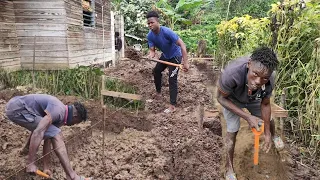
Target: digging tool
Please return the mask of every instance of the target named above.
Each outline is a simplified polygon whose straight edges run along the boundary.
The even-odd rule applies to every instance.
[[[54,179],[52,178],[47,174],[39,170],[37,170],[36,173],[38,175],[45,178],[50,179]]]
[[[178,64],[165,61],[151,58],[144,57],[142,58],[148,60],[152,61],[157,62],[168,65],[177,67],[181,69],[182,70],[183,69],[183,65],[182,64]]]
[[[258,124],[260,128],[260,131],[258,131],[254,128],[252,128],[252,131],[255,137],[254,140],[254,164],[255,166],[258,165],[259,159],[258,160],[259,156],[259,139],[261,134],[263,133],[264,129],[264,123],[260,123],[260,121]]]

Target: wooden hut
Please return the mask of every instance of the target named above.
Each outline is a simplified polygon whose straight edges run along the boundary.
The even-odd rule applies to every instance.
[[[114,60],[114,56],[115,52],[114,47],[113,16],[110,10],[111,5],[110,0],[0,0],[0,67],[8,69],[20,67],[24,69],[31,69],[34,65],[36,69],[57,69],[72,68],[78,65],[86,65],[102,63]]]

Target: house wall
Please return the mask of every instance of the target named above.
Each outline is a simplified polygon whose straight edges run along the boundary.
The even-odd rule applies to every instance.
[[[110,14],[110,0],[95,0],[95,27],[88,27],[84,26],[83,19],[83,15],[82,0],[64,0],[66,8],[67,18],[67,37],[69,60],[69,66],[74,67],[78,65],[87,65],[101,63],[107,61],[112,60],[111,40]],[[102,13],[102,8],[103,4],[104,18],[103,17],[104,34],[104,43],[103,40]]]
[[[7,70],[12,70],[19,69],[20,67],[20,56],[18,42],[16,29],[13,2],[11,1],[5,0],[1,0],[0,3],[1,10],[0,13],[0,68],[3,68]]]
[[[21,57],[21,66],[25,69],[31,69],[33,65],[33,60],[34,50],[35,48],[35,69],[55,69],[68,68],[68,58],[67,33],[66,21],[67,23],[65,4],[63,0],[13,0],[15,19],[18,39]]]

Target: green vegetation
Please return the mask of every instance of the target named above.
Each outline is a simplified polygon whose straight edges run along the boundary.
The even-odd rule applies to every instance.
[[[303,1],[295,0],[255,0],[229,0],[225,1],[217,0],[204,0],[200,1],[186,0],[159,0],[155,1],[149,1],[152,5],[142,8],[146,12],[152,9],[157,10],[161,16],[161,24],[172,28],[180,36],[187,46],[188,53],[197,53],[198,43],[201,39],[206,41],[206,52],[208,55],[215,56],[215,64],[222,65],[237,57],[250,54],[254,48],[262,45],[266,45],[275,49],[281,62],[277,74],[277,82],[275,92],[275,101],[279,104],[283,88],[287,90],[286,108],[290,111],[286,126],[290,131],[294,140],[302,143],[310,149],[311,154],[319,153],[320,135],[320,92],[319,67],[320,61],[319,56],[320,32],[319,1],[315,0],[307,0]],[[147,30],[147,26],[140,26],[145,29],[145,33],[141,34],[137,31],[130,31],[135,33],[134,35],[145,38]],[[135,12],[131,12],[134,14],[126,13],[125,16],[135,16]],[[146,22],[142,17],[141,24]],[[121,2],[129,2],[124,0]]]
[[[85,67],[81,66],[73,69],[63,70],[35,71],[35,80],[34,84],[36,88],[42,89],[46,91],[47,93],[57,95],[71,95],[80,96],[87,99],[100,99],[101,83],[101,76],[103,73],[99,68],[91,67]],[[7,72],[3,70],[0,73],[0,78],[6,87],[13,88],[19,86],[28,86],[33,85],[33,81],[32,76],[33,72],[29,70],[23,70],[11,72]],[[125,83],[121,81],[110,78],[106,78],[105,86],[106,90],[129,93],[136,94],[138,93],[138,89],[130,84]],[[110,97],[105,97],[105,101],[109,106],[116,107],[121,107],[125,105],[130,108],[135,109],[142,108],[143,104],[139,101],[134,101],[129,103],[129,101],[123,99]]]

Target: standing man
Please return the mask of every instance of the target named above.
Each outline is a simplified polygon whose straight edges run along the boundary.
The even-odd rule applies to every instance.
[[[277,67],[279,63],[275,54],[270,48],[262,47],[253,51],[252,55],[249,57],[242,57],[232,62],[225,68],[220,77],[218,85],[217,100],[223,107],[223,114],[227,124],[226,145],[227,154],[226,167],[226,180],[236,180],[236,176],[234,172],[233,164],[233,160],[236,137],[240,127],[240,117],[246,120],[251,128],[255,128],[260,132],[259,122],[264,122],[264,126],[265,142],[264,149],[267,153],[271,147],[271,137],[278,148],[283,148],[283,141],[278,137],[275,136],[275,126],[273,121],[270,121],[271,117],[271,112],[270,99],[274,87],[275,75],[274,71]],[[250,113],[243,112],[242,108],[246,108]]]
[[[155,58],[155,48],[158,48],[162,53],[159,59],[173,63],[179,64],[182,63],[184,71],[188,71],[189,67],[186,47],[184,43],[175,32],[174,33],[171,29],[164,26],[160,26],[159,21],[159,15],[154,11],[149,11],[146,17],[148,26],[150,30],[147,36],[149,48],[149,53],[148,58]],[[169,82],[170,102],[170,106],[163,112],[168,113],[174,112],[177,103],[176,101],[178,92],[178,88],[177,79],[179,68],[172,66],[168,66],[169,70]],[[155,87],[157,92],[157,96],[161,96],[161,90],[162,72],[166,69],[167,65],[161,63],[157,63],[153,71]]]
[[[70,126],[87,120],[87,111],[83,104],[77,102],[72,105],[65,105],[59,100],[57,98],[50,95],[42,94],[30,94],[23,96],[17,96],[11,99],[6,105],[5,112],[7,117],[14,123],[31,131],[28,141],[22,151],[22,154],[28,154],[26,172],[34,174],[38,169],[35,164],[37,152],[42,140],[44,140],[43,155],[50,153],[51,149],[51,144],[65,171],[67,180],[85,180],[89,179],[77,175],[72,168],[69,161],[66,148],[62,138],[61,130],[59,128],[60,126],[65,125]],[[43,157],[44,172],[50,175],[52,174],[49,168],[49,155]]]

